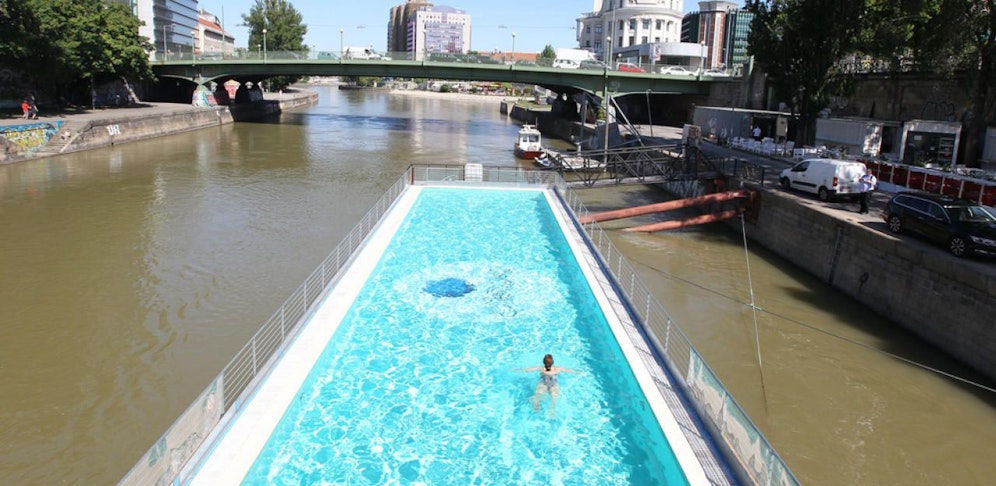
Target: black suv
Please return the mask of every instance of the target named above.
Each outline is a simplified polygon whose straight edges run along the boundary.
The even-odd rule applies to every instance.
[[[883,217],[892,232],[910,231],[947,245],[950,252],[957,257],[962,257],[972,252],[984,252],[996,254],[996,217],[983,206],[971,202],[937,194],[913,192],[901,192],[894,195],[887,204],[883,212]]]

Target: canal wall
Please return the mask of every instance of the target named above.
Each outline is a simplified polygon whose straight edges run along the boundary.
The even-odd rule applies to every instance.
[[[886,318],[898,324],[996,381],[996,296],[996,274],[986,262],[958,259],[946,253],[942,248],[914,245],[865,222],[853,221],[834,213],[841,210],[817,206],[815,202],[755,186],[745,185],[760,192],[760,206],[756,222],[746,225],[747,237],[810,273]],[[731,220],[728,224],[739,232],[741,228],[739,220]]]
[[[84,115],[69,115],[53,121],[44,120],[1,127],[3,131],[0,135],[0,165],[40,157],[56,155],[142,140],[237,122],[254,120],[276,115],[284,111],[317,103],[318,93],[309,91],[270,94],[276,98],[257,102],[225,106],[199,107],[180,105],[161,104],[88,113]]]
[[[178,111],[137,117],[125,115],[93,120],[79,129],[77,134],[60,153],[65,153],[102,147],[116,144],[141,140],[221,125],[234,122],[230,111],[227,107],[207,107],[203,108],[194,108],[188,111]]]

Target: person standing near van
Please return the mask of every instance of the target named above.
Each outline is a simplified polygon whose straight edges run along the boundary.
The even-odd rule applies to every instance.
[[[861,192],[859,200],[860,200],[860,208],[859,212],[866,215],[869,211],[869,203],[873,192],[877,185],[877,179],[871,172],[871,170],[866,167],[865,174],[859,178],[859,188]]]

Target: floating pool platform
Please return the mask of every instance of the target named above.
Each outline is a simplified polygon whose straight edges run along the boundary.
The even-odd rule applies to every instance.
[[[580,224],[588,212],[557,173],[467,164],[458,166],[411,166],[338,246],[118,484],[302,484],[317,481],[361,484],[439,482],[441,477],[457,478],[458,482],[571,484],[597,473],[601,483],[710,484],[798,485],[798,481],[701,358],[678,327],[595,222]],[[429,259],[422,266],[436,269],[390,276],[389,260],[419,258],[391,246],[400,232],[406,234],[423,195],[441,193],[435,188],[487,191],[491,207],[504,191],[521,191],[525,198],[520,206],[537,205],[542,216],[536,226],[555,235],[526,254],[546,252],[571,261],[554,269],[560,274],[576,271],[580,287],[571,287],[560,301],[590,299],[597,318],[557,301],[530,303],[526,286],[544,276],[491,261],[476,266],[458,257]],[[378,296],[377,291],[417,296],[406,307],[418,311],[406,323],[440,312],[468,312],[461,305],[491,303],[492,311],[468,316],[484,325],[503,326],[495,335],[453,337],[481,342],[479,355],[418,355],[416,361],[442,360],[434,366],[454,370],[420,384],[400,377],[388,394],[405,399],[381,416],[400,423],[372,424],[384,430],[361,434],[373,421],[367,416],[334,428],[327,426],[352,410],[336,410],[329,416],[313,415],[314,390],[356,386],[354,408],[365,410],[380,399],[361,375],[350,375],[346,384],[316,372],[323,367],[347,371],[348,353],[377,354],[332,346],[333,338],[367,340],[405,356],[410,341],[391,342],[381,336],[364,337],[350,325],[357,315],[392,326],[397,309],[362,302]],[[527,359],[514,348],[534,344],[513,326],[538,318],[528,313],[563,313],[559,319],[582,324],[597,320],[605,331],[565,328],[565,333],[535,338],[567,353],[557,356],[557,366],[580,367],[581,376],[560,375],[565,392],[554,417],[531,413],[528,395],[510,365],[536,366],[540,358],[532,348]],[[393,435],[414,415],[443,428],[450,419],[463,434],[423,449],[408,446],[436,435]],[[470,403],[432,398],[428,389],[452,374],[483,386],[469,391]],[[666,447],[622,452],[618,463],[596,457],[603,442],[622,449],[626,442],[666,442]],[[290,452],[272,452],[306,423],[319,429],[322,436]],[[368,358],[355,369],[389,377],[400,365]],[[627,403],[585,402],[608,388]],[[319,465],[336,460],[361,471],[354,477]],[[556,472],[528,464],[546,453]],[[481,413],[480,430],[471,433],[464,419]],[[566,450],[545,451],[542,444],[560,440]],[[609,350],[587,352],[593,342],[610,342]],[[571,457],[570,446],[595,440]],[[633,389],[614,389],[616,381],[629,381]],[[605,417],[581,415],[604,407]],[[433,367],[403,373],[429,375]],[[504,372],[488,368],[509,365]],[[612,425],[627,424],[615,433]]]

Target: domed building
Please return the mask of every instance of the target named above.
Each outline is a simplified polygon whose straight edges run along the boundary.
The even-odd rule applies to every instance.
[[[590,50],[598,58],[608,63],[629,62],[651,62],[660,58],[662,44],[679,43],[681,35],[681,23],[683,15],[683,0],[594,0],[593,11],[577,19],[577,38],[580,48]]]

